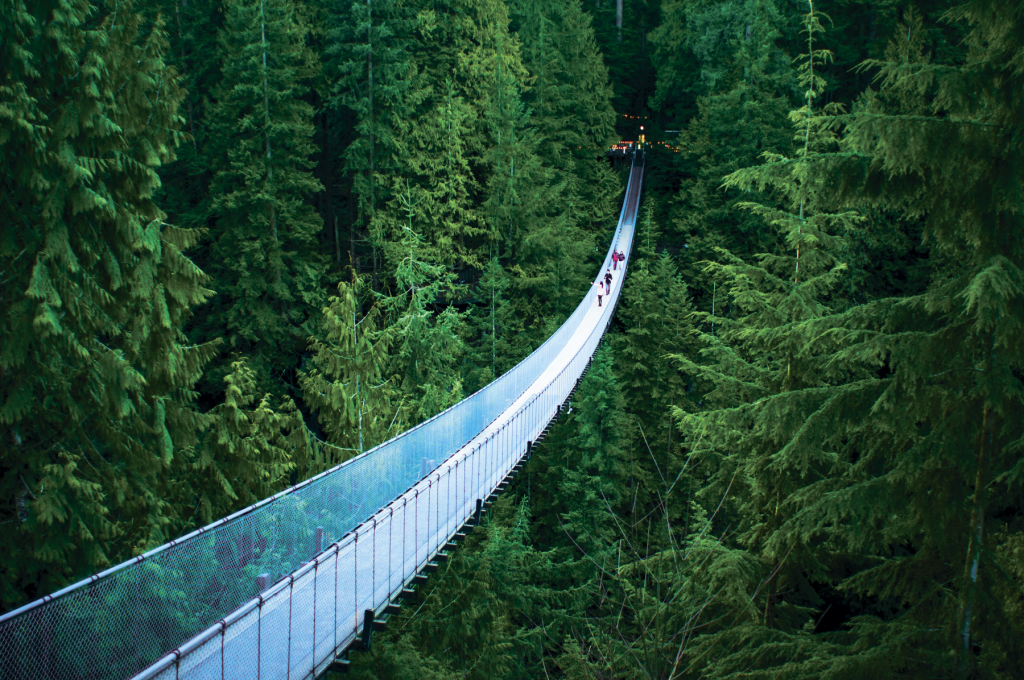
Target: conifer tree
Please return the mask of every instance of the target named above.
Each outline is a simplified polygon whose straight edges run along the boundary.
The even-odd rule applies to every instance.
[[[821,602],[811,584],[829,580],[824,566],[805,542],[783,539],[788,500],[802,489],[808,476],[819,478],[829,474],[832,458],[822,450],[800,446],[800,438],[814,420],[816,410],[834,396],[822,373],[813,324],[833,312],[830,296],[847,268],[837,258],[843,251],[843,238],[861,219],[854,211],[831,213],[811,210],[810,203],[827,188],[809,166],[810,155],[834,149],[836,141],[824,116],[814,107],[825,83],[819,70],[830,54],[815,44],[816,36],[824,30],[812,5],[804,20],[807,49],[799,62],[800,83],[805,87],[805,105],[791,114],[798,151],[796,158],[765,152],[763,164],[739,170],[725,178],[725,185],[774,193],[780,203],[740,203],[772,228],[777,245],[751,263],[724,249],[719,249],[720,262],[706,265],[711,275],[724,281],[734,312],[695,315],[705,320],[700,363],[693,357],[678,356],[682,368],[703,382],[706,411],[684,415],[677,407],[689,451],[705,463],[712,477],[701,493],[705,501],[722,496],[729,515],[739,518],[735,540],[759,559],[758,616],[741,618],[731,627],[710,635],[694,648],[696,655],[718,645],[731,646],[738,639],[753,639],[761,647],[721,653],[703,663],[708,672],[725,675],[749,664],[760,653],[764,667],[775,667],[804,644],[806,658],[814,658],[816,646],[802,637],[803,628]],[[777,593],[796,590],[797,596],[782,598]]]
[[[314,332],[323,300],[324,256],[318,252],[316,237],[323,224],[306,197],[322,188],[310,172],[313,165],[313,109],[301,99],[320,69],[317,57],[306,44],[307,18],[295,0],[249,0],[230,4],[219,40],[223,77],[216,91],[218,100],[209,113],[213,137],[209,152],[215,171],[212,185],[210,269],[220,293],[200,329],[205,336],[224,336],[230,346],[246,353],[262,390],[281,391],[289,373],[297,366],[307,337]]]
[[[515,339],[521,324],[508,297],[510,278],[496,258],[492,258],[485,266],[477,285],[477,304],[470,307],[465,327],[467,351],[465,357],[463,375],[468,393],[472,393],[483,387],[514,366],[520,357],[514,348],[517,344]]]
[[[517,41],[508,33],[509,17],[505,7],[495,3],[482,9],[480,19],[484,23],[479,47],[471,55],[470,77],[475,81],[475,94],[480,100],[482,122],[488,135],[484,159],[488,171],[484,207],[492,240],[502,251],[496,255],[520,260],[518,250],[525,239],[530,224],[547,213],[549,176],[536,153],[537,138],[534,130],[529,127],[529,114],[521,95],[527,72],[523,64]]]
[[[188,137],[177,149],[176,159],[160,170],[161,184],[157,200],[173,224],[191,228],[207,227],[211,200],[210,188],[215,168],[210,162],[207,145],[211,142],[209,114],[215,91],[222,77],[222,65],[218,45],[218,36],[223,26],[226,4],[218,0],[162,0],[156,9],[168,22],[169,46],[167,60],[181,73],[184,95],[181,110],[183,119],[182,130]],[[204,250],[198,249],[194,256],[201,267],[207,267]]]
[[[351,674],[358,678],[478,678],[531,678],[562,632],[561,609],[571,599],[548,584],[551,571],[550,555],[531,547],[529,525],[530,510],[529,501],[503,497],[493,505],[483,526],[474,531],[446,567],[430,579],[421,602],[415,610],[408,609],[396,616],[396,624],[374,642],[372,653],[355,658]],[[549,658],[545,660],[550,673],[558,672]]]
[[[19,0],[0,3],[4,68],[0,72],[0,151],[3,155],[0,244],[0,416],[4,453],[0,467],[4,580],[0,592],[5,607],[37,597],[165,541],[174,510],[160,492],[174,461],[196,444],[196,430],[209,420],[194,411],[191,389],[214,351],[214,344],[187,344],[181,330],[195,307],[209,296],[204,274],[183,254],[199,238],[195,232],[168,225],[152,197],[159,183],[155,168],[172,160],[175,146],[182,142],[179,77],[165,62],[167,47],[163,23],[147,25],[133,4],[124,0],[99,6],[80,0],[57,0],[29,5]]]
[[[564,526],[585,549],[589,546],[592,550],[612,545],[615,532],[614,515],[629,507],[631,499],[628,491],[617,484],[632,476],[635,483],[640,470],[629,461],[631,432],[624,414],[625,403],[617,380],[614,375],[612,353],[606,350],[596,354],[586,379],[582,384],[571,415],[577,432],[570,445],[575,449],[572,464],[566,467],[562,493],[567,501],[563,520]]]
[[[372,229],[377,210],[388,202],[394,177],[404,167],[406,151],[402,135],[402,121],[414,115],[416,106],[422,98],[422,83],[416,78],[417,70],[412,55],[415,45],[413,35],[419,23],[410,6],[397,0],[338,0],[332,10],[333,16],[327,31],[329,70],[335,80],[334,105],[353,116],[355,135],[344,151],[344,171],[352,177],[352,190],[358,199],[357,212],[351,216],[352,240],[369,240],[371,247],[375,289],[379,289],[380,250],[387,238]]]
[[[741,405],[704,415],[708,431],[732,432],[702,455],[755,487],[742,495],[762,501],[741,509],[763,557],[778,563],[779,585],[765,590],[764,620],[703,641],[692,649],[709,676],[728,677],[756,662],[751,653],[722,650],[723,637],[756,645],[764,677],[785,667],[791,677],[820,677],[823,673],[1000,677],[1022,668],[1012,603],[993,596],[1019,585],[1015,562],[1002,547],[1014,543],[1018,529],[1002,520],[1004,509],[1019,504],[1016,451],[1021,434],[1022,391],[1020,381],[1021,268],[1020,211],[1015,199],[1022,181],[1020,172],[998,170],[1022,154],[1014,136],[1020,116],[1018,103],[1002,95],[1019,87],[1020,73],[1006,66],[1021,54],[1020,15],[1001,3],[971,3],[947,15],[968,24],[970,55],[960,67],[933,66],[915,49],[890,48],[888,62],[878,62],[880,93],[870,93],[850,117],[829,120],[798,111],[794,118],[808,130],[846,123],[841,152],[822,147],[791,164],[772,163],[745,175],[779,183],[790,176],[807,190],[791,194],[798,211],[771,214],[802,254],[792,276],[810,277],[829,240],[815,225],[814,216],[866,206],[897,211],[923,221],[932,277],[926,291],[901,298],[882,299],[832,315],[811,315],[783,330],[768,361],[785,361],[786,392],[766,393],[754,371],[722,370],[717,394]],[[845,630],[815,635],[822,588],[839,588],[853,613]],[[782,563],[799,564],[801,576]]]
[[[600,167],[594,161],[596,155],[613,141],[615,114],[611,106],[611,88],[606,67],[596,44],[590,18],[583,10],[579,0],[566,0],[562,2],[539,2],[535,0],[518,0],[510,4],[516,34],[522,42],[523,62],[534,79],[524,98],[532,113],[531,119],[545,141],[540,150],[547,163],[564,171],[572,157],[578,164],[576,171]]]
[[[659,27],[654,40],[660,52],[683,49],[690,51],[696,63],[690,89],[698,98],[698,111],[678,137],[683,174],[687,177],[671,209],[675,239],[686,242],[684,266],[687,277],[697,283],[705,283],[695,262],[712,257],[716,247],[724,247],[742,257],[771,247],[759,228],[760,222],[738,207],[738,202],[751,200],[750,195],[720,187],[722,177],[738,169],[753,165],[761,154],[769,151],[789,156],[794,149],[786,116],[795,101],[798,84],[780,44],[787,20],[772,0],[726,3],[685,2],[680,20],[685,22],[685,31],[673,31],[670,23]],[[683,77],[669,59],[659,87],[659,102],[665,100]]]
[[[658,253],[655,248],[660,236],[653,220],[653,208],[646,207],[641,228],[635,238],[635,251],[616,316],[624,329],[611,338],[618,358],[618,372],[622,379],[628,411],[637,417],[645,447],[649,447],[661,465],[665,465],[671,452],[672,426],[669,417],[671,407],[684,407],[690,404],[687,382],[677,370],[669,355],[673,353],[691,354],[695,347],[690,316],[692,309],[686,289],[670,256],[664,252]]]
[[[263,395],[258,402],[254,393],[256,385],[254,372],[241,357],[231,364],[232,372],[225,377],[226,386],[224,401],[205,415],[212,419],[190,470],[182,471],[199,510],[194,522],[194,526],[202,526],[276,493],[286,486],[303,458],[301,451],[304,447],[305,427],[300,414],[291,400],[286,397],[281,409],[274,411],[269,394]],[[191,527],[180,527],[182,532]]]
[[[442,297],[452,295],[454,277],[445,267],[423,260],[423,239],[414,229],[411,190],[399,195],[396,200],[405,199],[409,222],[402,242],[398,245],[406,254],[399,260],[395,272],[395,293],[379,296],[386,320],[383,336],[391,349],[384,376],[395,386],[397,404],[394,420],[397,431],[424,421],[460,401],[463,395],[461,378],[458,368],[464,348],[461,341],[463,316],[454,306],[446,306],[435,316],[433,309]]]
[[[477,201],[481,192],[470,161],[469,138],[476,121],[476,111],[457,90],[454,82],[449,76],[442,87],[437,88],[434,107],[418,117],[399,121],[400,134],[405,140],[405,164],[401,174],[395,173],[387,183],[390,196],[411,193],[415,221],[422,226],[427,258],[435,262],[458,270],[482,268],[484,261],[480,248],[487,234]],[[404,204],[399,197],[375,214],[374,232],[391,243],[401,242],[408,220]],[[404,250],[383,249],[401,258]],[[388,263],[393,270],[395,260],[390,256]]]
[[[999,561],[1004,545],[1013,543],[1020,529],[1005,520],[1004,510],[1021,504],[1017,477],[1024,408],[1021,378],[1024,260],[1019,196],[1024,179],[1020,171],[1021,88],[1024,23],[1018,2],[970,2],[947,12],[946,19],[963,27],[969,49],[964,63],[953,68],[931,62],[919,50],[894,45],[885,61],[871,63],[879,69],[879,92],[846,119],[845,153],[820,159],[823,176],[835,189],[824,204],[882,206],[921,220],[932,269],[929,285],[923,293],[854,310],[815,331],[835,343],[828,369],[838,377],[873,368],[879,377],[861,384],[847,382],[848,399],[867,406],[844,429],[858,432],[857,456],[839,478],[802,497],[793,529],[805,536],[840,514],[860,520],[834,532],[842,546],[870,546],[887,557],[848,578],[843,588],[860,596],[913,601],[915,605],[890,620],[868,615],[857,622],[857,638],[885,640],[878,651],[887,668],[970,677],[995,677],[1020,673],[1019,622],[1010,617],[1010,603],[993,595],[1014,582],[1015,566]],[[866,518],[903,517],[879,533]],[[876,507],[865,507],[866,494],[886,500]],[[823,491],[831,502],[812,502]]]
[[[355,455],[366,451],[397,433],[389,429],[394,413],[389,399],[393,390],[382,376],[387,359],[388,339],[383,335],[380,305],[373,305],[363,314],[365,285],[357,276],[352,283],[340,282],[337,296],[332,296],[324,310],[323,339],[310,338],[312,368],[300,378],[306,404],[317,410],[319,421],[328,434],[328,440],[334,445]],[[343,461],[328,461],[334,465]]]

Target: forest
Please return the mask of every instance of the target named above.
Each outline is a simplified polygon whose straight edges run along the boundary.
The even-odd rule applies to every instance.
[[[170,541],[352,458],[447,409],[501,375],[543,343],[589,292],[621,209],[628,167],[605,154],[614,143],[644,141],[647,176],[630,267],[611,328],[571,405],[484,522],[365,653],[352,655],[351,677],[432,680],[786,678],[1024,678],[1024,0],[15,0],[0,0],[0,612],[6,612]]]

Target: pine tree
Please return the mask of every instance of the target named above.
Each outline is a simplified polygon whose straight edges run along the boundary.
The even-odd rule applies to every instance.
[[[498,257],[510,257],[520,262],[519,249],[525,239],[530,224],[547,214],[549,176],[536,153],[537,138],[534,130],[529,127],[529,114],[521,95],[528,73],[523,64],[517,41],[508,33],[509,17],[505,7],[495,3],[480,9],[480,19],[483,25],[479,47],[470,54],[469,76],[474,82],[474,94],[479,96],[482,122],[488,136],[484,158],[487,168],[484,209],[492,240],[503,252],[496,253]]]
[[[851,116],[829,119],[802,109],[793,116],[809,133],[846,124],[840,151],[804,143],[811,151],[793,163],[771,162],[732,179],[761,177],[776,185],[790,178],[792,210],[770,216],[788,234],[793,276],[810,284],[831,239],[815,216],[839,215],[862,206],[887,209],[923,222],[931,272],[927,290],[900,298],[881,299],[829,315],[804,313],[802,322],[781,326],[766,362],[785,367],[785,391],[766,390],[765,374],[720,360],[717,397],[738,405],[688,419],[694,439],[702,421],[709,433],[701,455],[745,485],[740,494],[755,501],[738,504],[763,559],[773,560],[776,585],[765,588],[764,621],[746,624],[693,646],[707,676],[729,677],[757,663],[763,678],[785,669],[788,677],[820,677],[825,673],[999,677],[1020,673],[1019,624],[1011,618],[1015,602],[995,596],[1019,587],[1017,559],[1008,557],[1020,530],[1001,513],[1020,502],[1016,479],[1024,394],[1020,380],[1022,299],[1020,214],[1015,197],[1023,181],[1012,159],[1018,158],[1019,102],[1004,95],[1019,90],[1021,75],[1006,66],[1022,53],[1020,15],[999,3],[972,3],[949,13],[950,20],[967,22],[970,53],[962,67],[935,66],[906,43],[896,42],[880,68],[880,93],[869,93]],[[851,614],[843,629],[817,634],[822,591],[842,592]],[[745,641],[751,650],[724,651],[723,640]]]
[[[772,0],[753,0],[741,3],[684,3],[685,32],[672,32],[667,24],[659,28],[655,41],[660,51],[684,49],[691,51],[696,62],[697,79],[690,88],[698,98],[698,110],[677,138],[681,152],[677,162],[687,178],[671,208],[674,235],[672,239],[686,243],[683,267],[688,278],[705,298],[707,283],[695,263],[713,257],[715,247],[723,247],[742,257],[772,246],[760,228],[760,222],[737,204],[753,199],[748,193],[721,188],[721,177],[738,169],[753,165],[761,154],[768,151],[789,156],[794,149],[786,116],[793,104],[798,84],[780,44],[787,21]],[[660,87],[665,91],[676,85],[677,72],[669,60]]]
[[[155,168],[172,160],[174,147],[182,141],[179,76],[164,63],[167,47],[163,24],[147,25],[132,3],[121,0],[98,7],[80,0],[57,0],[32,5],[15,0],[0,4],[6,38],[2,44],[5,67],[0,74],[0,148],[4,157],[0,241],[0,383],[4,454],[0,469],[3,506],[0,533],[4,542],[2,602],[9,606],[37,597],[165,541],[174,510],[160,492],[174,461],[195,446],[197,429],[209,420],[194,410],[192,387],[215,350],[213,344],[189,345],[180,331],[195,306],[207,298],[206,278],[184,254],[199,238],[195,232],[168,225],[152,197],[159,183]]]
[[[564,511],[563,525],[584,549],[591,547],[591,551],[614,544],[615,527],[612,515],[628,512],[631,499],[628,490],[614,484],[629,478],[638,483],[639,468],[629,459],[631,434],[628,421],[624,416],[625,404],[618,382],[614,375],[612,353],[606,350],[597,353],[574,401],[571,418],[576,426],[576,436],[570,441],[574,449],[573,464],[566,467],[562,493],[565,499],[572,499]]]
[[[795,158],[765,152],[765,163],[736,171],[725,178],[725,185],[778,196],[779,203],[739,203],[771,227],[777,245],[751,263],[724,249],[718,250],[721,261],[705,265],[713,277],[723,281],[733,312],[695,315],[704,320],[700,364],[695,357],[677,356],[683,369],[703,382],[705,411],[688,414],[676,407],[690,454],[701,460],[712,477],[698,495],[707,503],[722,497],[727,513],[735,519],[735,543],[759,558],[750,580],[758,581],[756,615],[738,617],[732,626],[708,635],[692,649],[695,656],[723,646],[725,650],[701,662],[703,671],[724,676],[752,666],[777,669],[787,658],[814,659],[819,648],[806,635],[805,625],[823,602],[812,584],[829,583],[828,561],[806,542],[793,539],[785,528],[791,499],[801,494],[807,478],[818,479],[830,474],[834,460],[825,447],[806,446],[801,439],[836,395],[823,373],[814,323],[834,312],[831,297],[847,268],[840,260],[845,235],[862,220],[854,211],[835,213],[811,210],[810,204],[828,189],[810,166],[810,156],[835,149],[836,138],[829,129],[831,106],[824,113],[814,107],[825,83],[818,70],[830,54],[814,44],[823,29],[813,5],[804,17],[808,51],[800,58],[799,77],[805,89],[805,105],[791,114],[798,150]],[[730,652],[741,639],[756,641],[756,646]],[[812,664],[800,672],[811,675],[817,667]]]
[[[459,271],[482,268],[485,260],[481,249],[487,233],[477,204],[480,188],[471,165],[467,140],[475,123],[476,110],[459,94],[453,81],[449,76],[442,87],[437,88],[436,104],[420,116],[399,122],[400,134],[405,140],[405,165],[401,174],[395,173],[388,182],[389,195],[400,196],[405,192],[413,195],[414,220],[423,227],[427,259]],[[407,224],[407,210],[401,198],[395,198],[375,214],[373,231],[390,244],[401,243]],[[384,245],[385,259],[392,271],[396,261],[404,256],[403,249]]]
[[[532,113],[531,118],[545,141],[539,150],[548,164],[563,170],[572,158],[581,167],[599,167],[593,158],[613,141],[615,113],[611,106],[611,86],[608,80],[608,72],[596,43],[590,18],[583,10],[580,0],[568,0],[553,3],[534,0],[516,0],[510,7],[516,34],[522,42],[523,62],[534,79],[524,98]]]
[[[188,136],[178,149],[176,159],[161,169],[158,201],[172,223],[191,228],[207,227],[211,198],[210,187],[215,169],[207,153],[207,146],[211,141],[208,115],[215,90],[222,77],[222,63],[218,47],[218,36],[223,26],[226,5],[218,0],[162,0],[156,10],[167,18],[170,47],[167,56],[168,63],[176,68],[182,77],[184,100],[181,106],[183,120],[182,131]],[[196,256],[201,267],[208,267],[201,250]]]
[[[223,73],[209,117],[214,138],[209,153],[215,172],[212,185],[210,269],[219,293],[212,309],[199,328],[203,335],[225,338],[230,346],[246,353],[262,390],[282,391],[305,348],[306,338],[314,332],[323,300],[324,257],[318,252],[316,237],[323,224],[306,197],[322,189],[310,171],[313,165],[313,109],[301,99],[319,70],[318,59],[305,44],[308,29],[305,15],[293,0],[254,0],[230,5],[219,41]],[[216,378],[227,366],[211,372],[208,378]]]
[[[1024,179],[1020,171],[1021,80],[1022,16],[1018,2],[970,2],[948,12],[945,18],[964,27],[969,50],[964,63],[954,68],[931,63],[919,50],[897,42],[888,52],[888,60],[869,64],[879,68],[880,91],[848,117],[844,153],[821,159],[824,178],[833,188],[824,204],[881,206],[920,220],[932,270],[928,288],[922,293],[853,310],[818,331],[835,343],[829,372],[839,376],[871,367],[881,374],[873,380],[847,386],[848,399],[868,406],[845,427],[858,432],[858,452],[827,504],[806,498],[801,507],[797,531],[805,535],[838,513],[851,517],[898,516],[904,519],[881,534],[862,521],[835,532],[842,545],[869,545],[887,557],[848,578],[843,587],[861,596],[912,601],[915,606],[888,620],[868,615],[857,621],[857,638],[885,640],[879,651],[887,666],[976,678],[1018,674],[1023,666],[1018,643],[1019,623],[1009,617],[1009,602],[993,596],[1007,587],[1020,587],[997,557],[1020,531],[1002,512],[1021,503],[1016,485],[1024,407],[1021,379],[1024,251],[1018,198]],[[885,509],[864,507],[865,493],[882,493]],[[920,633],[923,622],[937,632]],[[914,648],[913,661],[901,650]]]
[[[529,526],[530,508],[528,500],[503,497],[490,509],[483,525],[472,533],[447,566],[430,579],[419,606],[396,615],[395,624],[379,638],[375,637],[372,654],[359,656],[353,664],[352,676],[364,678],[533,678],[552,641],[561,637],[561,608],[567,601],[566,593],[551,588],[547,580],[551,573],[550,556],[531,547]],[[557,672],[549,658],[545,660],[551,673]]]

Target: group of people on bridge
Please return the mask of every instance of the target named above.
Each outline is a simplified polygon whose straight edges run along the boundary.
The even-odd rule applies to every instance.
[[[602,300],[604,295],[610,295],[611,283],[613,279],[612,270],[617,270],[617,266],[618,262],[626,260],[624,254],[620,251],[614,251],[612,255],[612,268],[607,270],[602,280],[601,278],[594,282],[597,289],[597,298],[598,306],[602,307]]]

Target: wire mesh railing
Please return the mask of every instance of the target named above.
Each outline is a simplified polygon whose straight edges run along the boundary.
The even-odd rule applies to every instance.
[[[220,521],[0,618],[0,679],[124,679],[143,671],[145,678],[302,678],[317,674],[355,637],[363,610],[380,610],[474,511],[476,499],[487,497],[565,400],[607,326],[624,274],[623,270],[606,307],[595,309],[590,294],[548,341],[502,377],[441,414],[362,455]],[[624,238],[631,242],[642,169],[634,166],[617,228],[601,271],[609,267],[611,253]],[[588,333],[575,333],[586,319]]]

